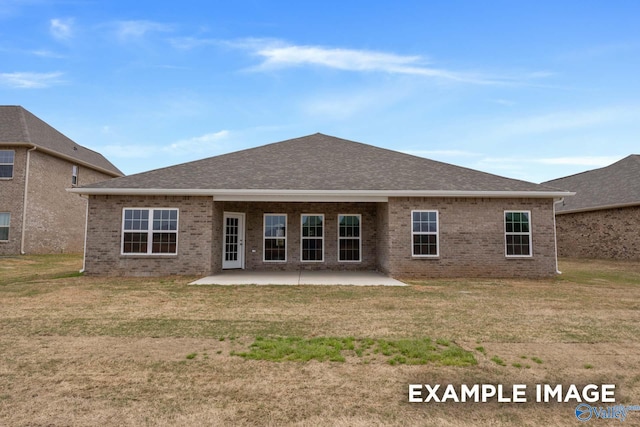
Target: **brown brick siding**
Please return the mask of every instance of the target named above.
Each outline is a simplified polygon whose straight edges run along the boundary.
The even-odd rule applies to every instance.
[[[9,242],[0,242],[0,255],[14,255],[19,254],[20,250],[22,230],[22,222],[24,191],[26,156],[26,148],[5,146],[0,145],[0,150],[12,150],[15,152],[14,159],[14,167],[13,178],[9,179],[0,179],[0,212],[6,212],[10,213]]]
[[[553,216],[553,203],[551,199],[440,198],[389,198],[389,244],[390,250],[389,273],[394,276],[403,278],[446,277],[547,277],[556,274],[555,242]],[[438,258],[412,258],[411,221],[411,210],[437,210],[439,214],[439,237],[440,245]],[[504,210],[531,210],[533,250],[533,258],[509,258],[505,257]]]
[[[558,242],[558,252],[560,257],[630,260],[640,260],[640,206],[565,214],[558,214],[556,218]]]
[[[219,240],[212,240],[214,211],[212,197],[153,197],[131,196],[91,196],[89,200],[89,217],[87,237],[87,247],[85,261],[85,272],[92,275],[150,276],[171,275],[209,275],[212,268],[212,241],[219,244]],[[123,208],[179,208],[178,255],[147,256],[137,255],[121,255],[121,235]]]

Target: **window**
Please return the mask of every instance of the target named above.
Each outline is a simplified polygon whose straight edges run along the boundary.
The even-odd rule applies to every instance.
[[[9,239],[10,213],[0,213],[0,241],[8,241]]]
[[[438,211],[412,211],[412,237],[413,241],[412,250],[412,255],[418,257],[435,257],[439,256],[438,237]]]
[[[530,211],[505,211],[505,235],[506,257],[530,257],[532,254],[530,216]]]
[[[286,251],[287,217],[285,214],[264,214],[264,241],[263,260],[266,262],[286,261],[287,257]]]
[[[343,262],[361,262],[361,215],[338,215],[338,261]]]
[[[123,218],[123,237],[122,254],[177,254],[177,237],[178,209],[133,209],[125,208]]]
[[[13,150],[0,150],[0,179],[8,179],[13,178],[14,161],[15,153]]]
[[[72,181],[72,186],[77,186],[78,184],[78,166],[74,165],[72,167],[72,178],[71,183]]]
[[[324,215],[301,215],[301,222],[302,233],[301,244],[301,249],[302,253],[301,260],[309,262],[324,262],[323,253],[324,233],[323,229],[324,221]]]

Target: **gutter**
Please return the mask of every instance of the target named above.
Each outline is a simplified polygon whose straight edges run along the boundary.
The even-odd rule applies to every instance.
[[[25,256],[25,239],[26,229],[27,215],[28,193],[28,189],[30,165],[30,153],[38,148],[34,145],[31,149],[27,150],[26,166],[25,171],[25,179],[24,192],[23,205],[22,224],[21,239],[20,254]]]
[[[553,208],[554,242],[555,259],[556,267],[556,275],[557,273],[559,275],[563,273],[559,270],[558,257],[558,251],[557,236],[556,213],[556,205],[560,203],[564,203],[564,198],[560,198],[556,200],[555,200],[553,204]]]
[[[640,206],[640,203],[636,201],[637,202],[623,203],[607,205],[603,205],[594,207],[581,208],[568,210],[564,210],[557,212],[557,215],[560,215],[578,213],[596,211],[603,210],[623,208],[631,207]]]

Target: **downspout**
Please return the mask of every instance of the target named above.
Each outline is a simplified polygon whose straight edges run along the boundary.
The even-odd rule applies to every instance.
[[[561,198],[553,202],[553,213],[554,235],[554,244],[555,252],[556,272],[557,274],[561,274],[563,273],[559,270],[558,259],[558,247],[557,240],[556,219],[556,204],[559,203],[564,202],[564,198]]]
[[[91,196],[81,196],[84,198],[86,197],[86,202],[85,223],[84,248],[83,249],[83,264],[82,269],[78,272],[81,273],[85,273],[86,263],[87,241],[88,224],[89,204],[89,197]]]
[[[22,226],[21,239],[20,254],[25,256],[25,239],[27,216],[28,190],[29,177],[30,163],[30,153],[38,148],[35,146],[27,151],[25,174],[24,196],[23,203]]]

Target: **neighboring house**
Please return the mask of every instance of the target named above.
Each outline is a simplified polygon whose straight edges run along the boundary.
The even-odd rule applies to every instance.
[[[70,252],[82,252],[84,244],[86,209],[86,200],[76,194],[68,193],[66,189],[124,175],[101,155],[77,144],[20,106],[0,106],[0,255],[32,254]]]
[[[208,275],[226,269],[277,270],[319,269],[354,270],[378,270],[396,277],[452,277],[456,276],[527,277],[548,277],[557,273],[553,201],[571,194],[528,182],[518,181],[321,134],[307,136],[77,188],[71,191],[89,196],[85,272],[98,275],[162,275],[171,274]]]
[[[631,155],[609,166],[550,181],[542,184],[576,192],[576,196],[566,200],[556,208],[556,218],[559,255],[563,257],[640,260],[640,155]]]

